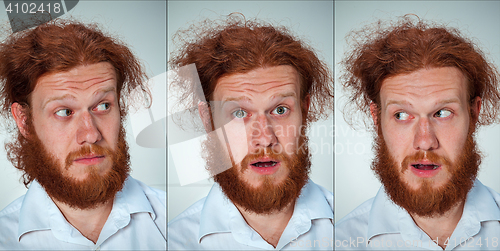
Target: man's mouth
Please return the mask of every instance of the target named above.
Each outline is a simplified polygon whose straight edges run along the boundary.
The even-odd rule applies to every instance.
[[[100,163],[104,160],[105,156],[106,155],[97,155],[91,154],[93,155],[88,155],[79,157],[75,159],[74,158],[74,162],[81,164],[88,165],[95,165]]]
[[[75,161],[83,160],[88,159],[100,158],[104,158],[106,156],[102,155],[85,155],[87,156],[82,156],[78,158],[75,159]]]
[[[278,162],[272,161],[268,161],[264,162],[256,162],[251,164],[251,165],[256,167],[263,168],[271,167],[275,166]]]
[[[429,178],[435,176],[441,169],[441,165],[438,163],[434,163],[430,161],[426,160],[422,160],[422,161],[415,162],[410,164],[413,168],[411,168],[413,174],[419,177],[425,178]]]
[[[249,165],[253,171],[261,175],[269,175],[273,174],[280,168],[281,164],[281,162],[275,159],[273,159],[268,157],[264,157],[256,160],[250,163]]]
[[[438,168],[439,166],[440,165],[430,164],[415,164],[411,165],[416,169],[421,170],[434,170]]]

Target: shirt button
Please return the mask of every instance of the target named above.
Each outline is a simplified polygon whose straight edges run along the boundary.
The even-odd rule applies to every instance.
[[[100,250],[100,246],[99,246],[94,250],[99,251]]]

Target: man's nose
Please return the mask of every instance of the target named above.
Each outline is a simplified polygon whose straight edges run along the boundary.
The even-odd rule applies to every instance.
[[[251,125],[251,140],[250,145],[251,143],[252,148],[262,148],[271,147],[277,143],[278,141],[271,123],[269,123],[268,118],[264,115],[259,115],[256,119]]]
[[[77,135],[77,140],[78,144],[82,144],[87,143],[93,144],[101,140],[102,138],[101,132],[100,132],[92,115],[90,112],[83,112],[80,116],[78,123]]]
[[[428,151],[437,149],[439,146],[439,142],[434,131],[434,129],[429,119],[427,118],[422,118],[417,122],[417,126],[414,141],[414,149],[417,150]]]

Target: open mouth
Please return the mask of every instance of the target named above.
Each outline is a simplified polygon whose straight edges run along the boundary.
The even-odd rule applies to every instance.
[[[257,167],[262,168],[272,167],[274,166],[279,162],[272,161],[269,161],[265,162],[256,162],[250,165]]]
[[[415,165],[411,165],[416,169],[421,170],[434,170],[438,168],[439,167],[438,165],[430,164],[413,164]]]

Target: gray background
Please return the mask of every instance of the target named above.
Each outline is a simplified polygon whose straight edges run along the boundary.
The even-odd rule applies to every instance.
[[[380,186],[379,181],[370,169],[371,160],[373,159],[371,134],[360,130],[353,131],[345,122],[341,111],[345,100],[338,77],[339,73],[339,63],[347,49],[345,41],[346,34],[353,29],[357,30],[366,25],[381,19],[385,20],[410,13],[416,14],[422,19],[436,21],[457,28],[465,35],[473,38],[498,68],[500,64],[500,1],[494,1],[339,1],[335,1],[335,61],[336,67],[335,114],[336,130],[335,175],[336,179],[335,188],[335,220],[339,220],[367,199],[375,196]],[[500,127],[496,125],[481,128],[477,136],[478,147],[485,155],[481,165],[478,177],[483,184],[500,192],[500,169],[498,165],[500,161]]]
[[[168,1],[168,31],[169,51],[176,49],[171,46],[171,36],[180,28],[186,28],[195,21],[200,21],[206,18],[218,19],[233,12],[241,12],[247,19],[258,18],[276,24],[287,26],[293,33],[301,38],[305,38],[306,42],[315,49],[319,55],[329,66],[333,68],[333,1],[222,1]],[[169,151],[168,166],[168,214],[169,221],[180,213],[193,203],[207,195],[213,183],[213,180],[205,180],[185,186],[180,185],[171,156]],[[333,192],[333,116],[328,120],[319,122],[311,126],[323,126],[328,128],[327,132],[310,138],[310,144],[321,145],[321,142],[329,146],[331,150],[313,154],[311,180]]]
[[[61,17],[66,18],[71,16],[81,21],[98,23],[103,30],[128,44],[131,49],[144,64],[149,77],[153,77],[166,71],[166,1],[116,1],[81,1],[68,13]],[[130,125],[130,116],[126,124],[127,138],[130,147],[132,176],[155,188],[166,190],[166,148],[145,148],[137,145]],[[21,174],[6,158],[3,143],[12,136],[6,134],[4,128],[0,128],[0,209],[2,209],[15,199],[26,192],[24,185],[19,181]],[[0,7],[0,21],[2,25],[9,25],[3,2]]]

